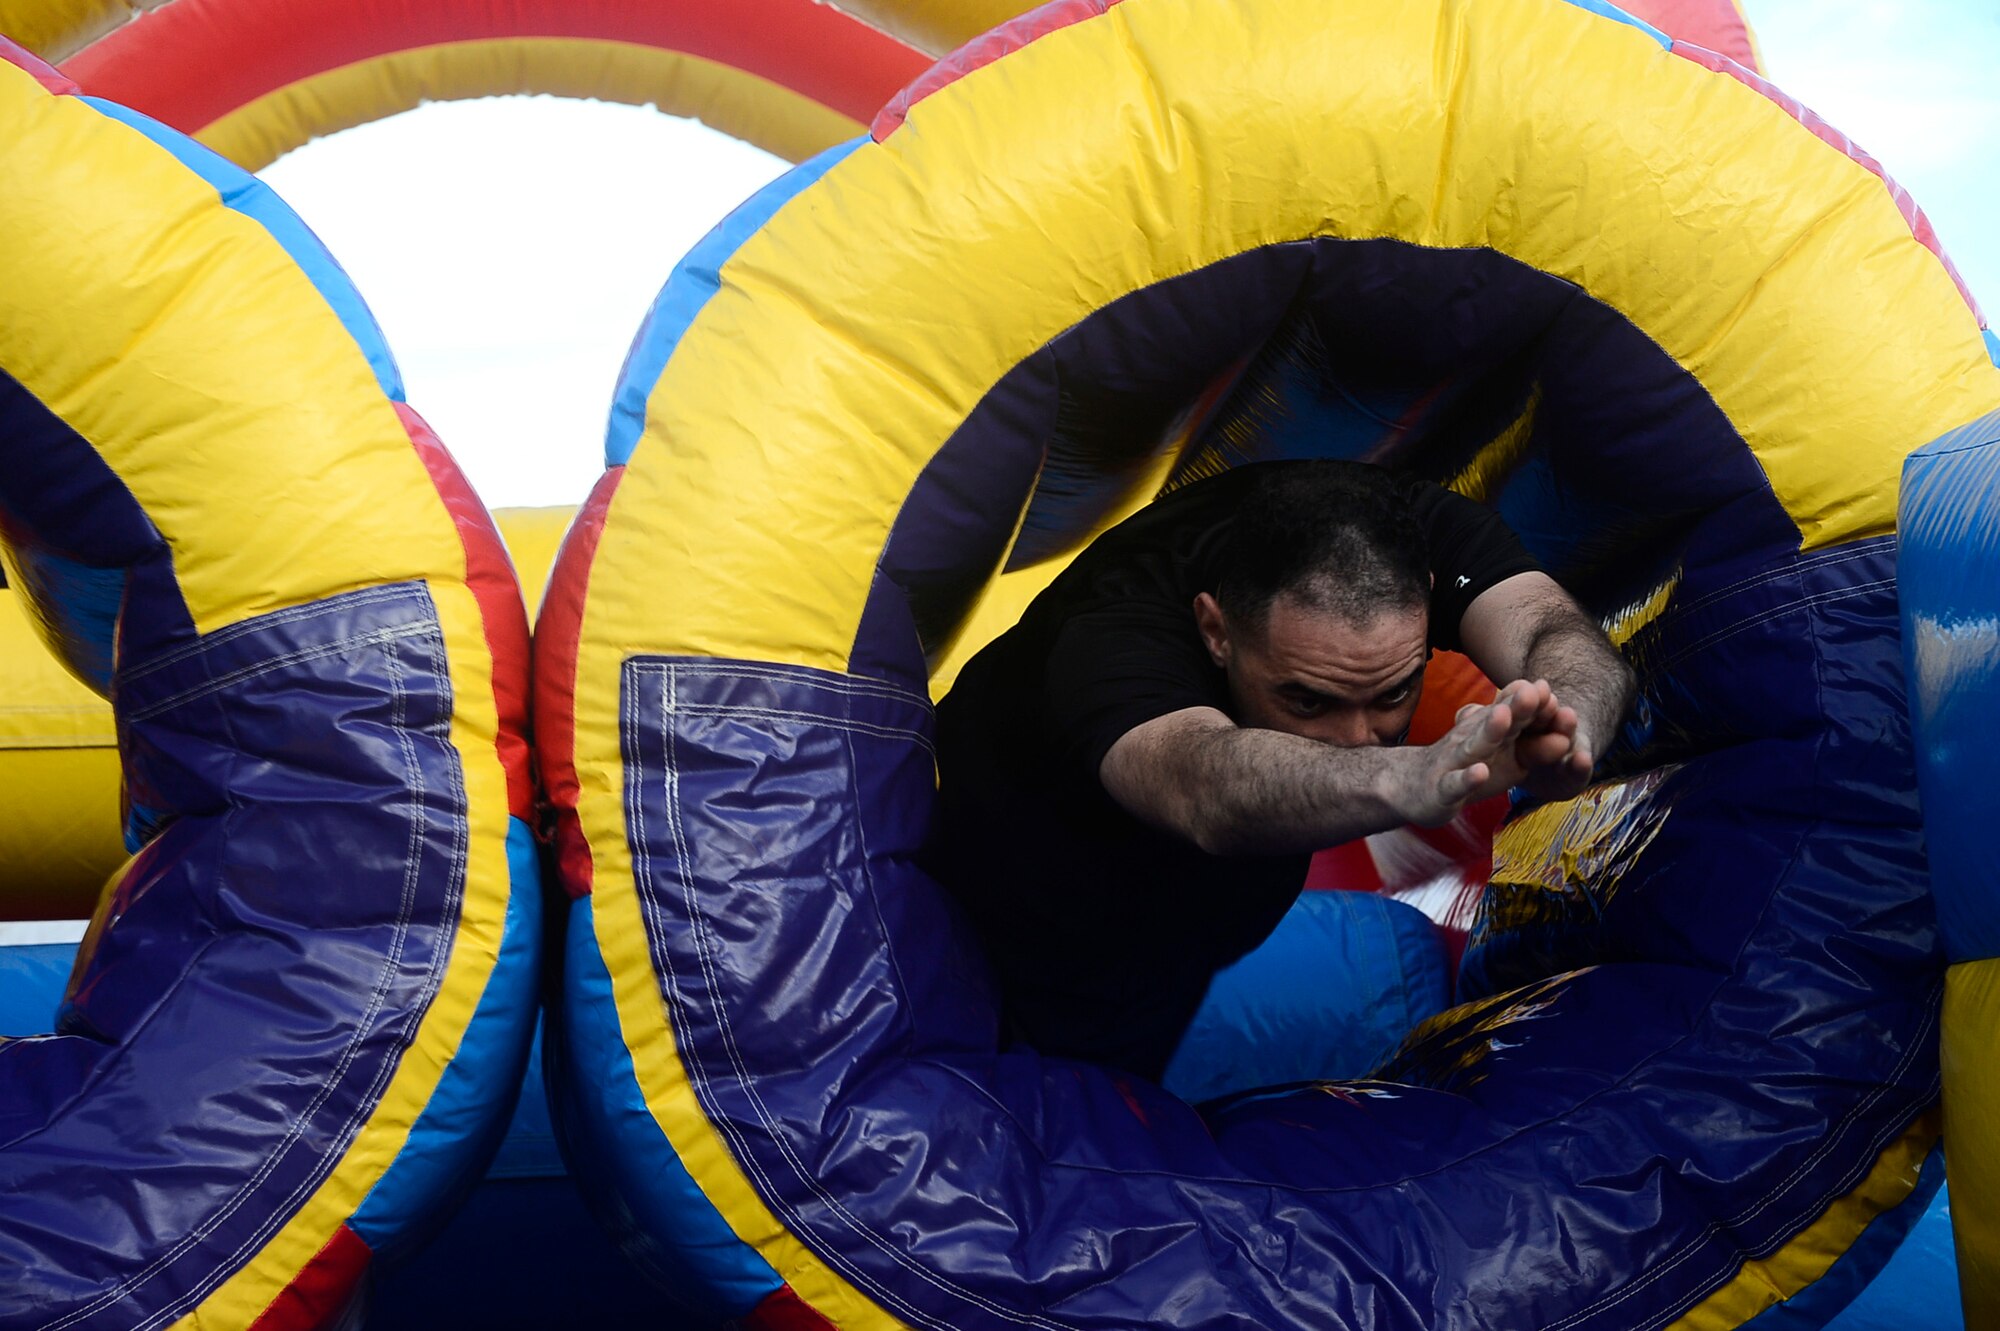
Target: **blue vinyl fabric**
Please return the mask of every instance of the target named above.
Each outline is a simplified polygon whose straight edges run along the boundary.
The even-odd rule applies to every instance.
[[[538,982],[543,952],[538,853],[531,828],[520,819],[510,819],[507,845],[511,882],[500,952],[458,1053],[416,1121],[394,1165],[379,1179],[350,1219],[350,1227],[384,1260],[394,1262],[431,1235],[451,1208],[441,1200],[462,1201],[501,1146],[511,1126],[514,1097],[528,1066],[538,1020]]]
[[[960,948],[936,959],[949,930],[943,903],[911,867],[921,802],[908,783],[929,780],[922,700],[870,681],[739,663],[628,661],[629,717],[663,718],[627,732],[637,778],[628,794],[648,916],[685,922],[650,936],[697,1090],[796,1231],[818,1236],[849,1277],[922,1307],[923,1318],[966,1328],[1009,1323],[982,1305],[1024,1285],[1076,1325],[1113,1317],[1098,1301],[1132,1297],[1133,1270],[1183,1271],[1179,1243],[1245,1251],[1307,1242],[1344,1251],[1384,1278],[1273,1291],[1195,1287],[1179,1322],[1229,1321],[1255,1291],[1275,1300],[1250,1312],[1272,1324],[1533,1325],[1549,1292],[1502,1269],[1512,1254],[1576,1249],[1611,1268],[1640,1272],[1666,1257],[1727,1272],[1742,1244],[1776,1244],[1860,1176],[1936,1095],[1934,948],[1909,797],[1891,795],[1886,826],[1850,848],[1820,831],[1810,794],[1773,791],[1772,768],[1713,771],[1668,794],[1673,814],[1618,890],[1687,903],[1639,956],[1554,974],[1464,1008],[1369,1081],[1231,1099],[1202,1116],[1157,1087],[1025,1053],[997,1054],[976,962]],[[1843,940],[1845,985],[1798,952],[1794,928],[1849,885],[1834,869],[1851,857],[1883,870],[1887,885],[1857,907],[1886,936]],[[905,1251],[954,1273],[954,1285],[900,1281],[881,1246],[835,1244],[831,1235],[883,1214],[908,1222]],[[1635,1282],[1575,1325],[1644,1325],[1675,1305],[1661,1281]],[[1114,1236],[1131,1265],[1115,1293],[1065,1238],[1077,1227]],[[1753,936],[1741,967],[1717,972],[1682,950],[1747,927]],[[1767,845],[1715,847],[1714,820],[1749,809],[1768,822]],[[802,928],[821,951],[811,978],[775,960]],[[1563,1180],[1636,1171],[1624,1189],[1592,1198]],[[1764,751],[1783,770],[1812,759],[1812,738]],[[1846,1062],[1866,1095],[1829,1097],[1840,1075],[1802,1075]],[[1130,1131],[1078,1137],[1054,1125],[1122,1122]],[[1508,1243],[1475,1228],[1502,1198]],[[1905,972],[1885,998],[1854,975]],[[1739,873],[1769,870],[1771,889],[1746,894]],[[1719,881],[1701,846],[1739,861]],[[815,883],[809,922],[789,888]],[[918,938],[931,965],[896,964]],[[1752,1070],[1767,1061],[1801,1070],[1781,1077]],[[1437,1290],[1417,1307],[1398,1291]]]
[[[1845,1307],[1824,1325],[1827,1331],[1965,1331],[1967,1324],[1961,1301],[1948,1186],[1939,1181],[1907,1237],[1891,1252],[1874,1280],[1861,1289]]]
[[[0,532],[5,532],[25,594],[53,631],[50,637],[74,673],[102,692],[111,688],[115,635],[127,654],[140,657],[191,642],[195,632],[173,576],[171,555],[164,540],[123,481],[71,427],[0,367],[0,439],[9,442],[8,475],[0,485]]]
[[[424,586],[403,584],[360,591],[247,621],[179,652],[128,666],[118,681],[123,749],[136,798],[176,814],[124,876],[112,908],[119,926],[103,933],[50,1037],[0,1044],[0,1194],[0,1325],[28,1324],[51,1308],[91,1308],[72,1326],[109,1329],[167,1319],[199,1299],[212,1272],[259,1243],[332,1168],[368,1113],[442,976],[459,902],[467,830],[458,756],[448,739],[451,696],[434,609]],[[163,1233],[181,1239],[149,1265],[129,1260]],[[229,1124],[228,1133],[188,1134],[196,1123]]]
[[[432,1243],[380,1283],[370,1315],[370,1327],[429,1327],[448,1317],[487,1328],[543,1326],[574,1315],[624,1325],[657,1312],[657,1295],[638,1285],[586,1212],[553,1149],[538,1057],[526,1067],[515,1115],[485,1180]],[[1842,1256],[1841,1263],[1874,1279],[1836,1279],[1841,1270],[1752,1324],[1760,1331],[1798,1331],[1825,1326],[1828,1331],[1954,1331],[1964,1325],[1958,1306],[1948,1200],[1935,1155],[1911,1201],[1876,1220],[1866,1241]],[[0,1034],[21,1035],[49,1030],[76,951],[75,943],[0,946]],[[1384,920],[1399,938],[1373,937],[1425,965],[1423,942],[1393,912],[1373,913],[1362,902],[1396,905],[1361,893],[1319,893],[1305,897],[1297,924],[1280,932],[1303,934],[1312,956],[1324,959],[1327,947],[1352,949],[1342,936],[1323,933],[1330,925],[1376,931]],[[1812,1299],[1838,1284],[1842,1305],[1829,1321]],[[1386,946],[1370,954],[1377,965],[1389,958]]]
[[[1408,904],[1362,891],[1316,891],[1303,894],[1265,942],[1217,974],[1164,1072],[1162,1088],[1192,1103],[1251,1089],[1299,1082],[1363,1077],[1384,1062],[1419,1023],[1447,1007],[1451,991],[1447,948],[1430,918]]]
[[[1912,707],[1921,744],[1917,769],[1927,816],[1940,926],[1952,961],[2000,957],[2000,893],[1996,893],[1991,821],[1994,791],[2000,784],[2000,613],[2000,526],[1993,521],[1994,494],[2000,493],[2000,412],[1995,412],[1916,451],[1905,465],[1900,503],[1904,527],[1899,570],[1905,589],[1905,649],[1913,688]]]
[[[580,1182],[594,1214],[622,1253],[688,1314],[714,1322],[742,1316],[783,1284],[767,1261],[735,1235],[658,1132],[620,1035],[608,972],[594,942],[591,900],[587,895],[571,903],[562,948],[565,1000],[544,1032],[544,1052],[556,1130],[568,1166]]]
[[[537,1044],[521,1075],[515,1112],[487,1174],[431,1240],[377,1282],[367,1320],[371,1331],[465,1325],[488,1331],[535,1331],[555,1325],[635,1326],[659,1313],[659,1298],[615,1251],[588,1214],[557,1153],[551,1131]],[[18,1036],[50,1032],[78,946],[73,943],[0,945],[0,1036]]]
[[[71,943],[32,944],[0,945],[0,1039],[47,1034],[53,1030],[56,1012],[78,947]]]

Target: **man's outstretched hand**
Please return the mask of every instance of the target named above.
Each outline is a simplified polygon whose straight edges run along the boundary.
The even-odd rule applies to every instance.
[[[1501,784],[1488,783],[1487,795],[1523,784],[1540,799],[1567,799],[1581,792],[1588,783],[1596,761],[1593,745],[1581,725],[1576,710],[1558,701],[1546,680],[1534,681],[1548,692],[1548,701],[1516,738],[1510,761],[1495,763],[1494,779]],[[1460,720],[1478,708],[1475,703],[1459,709]],[[1519,681],[1509,689],[1521,686]]]
[[[1513,787],[1537,772],[1564,769],[1576,761],[1577,718],[1573,710],[1558,705],[1546,681],[1517,680],[1502,689],[1491,704],[1469,704],[1459,710],[1452,730],[1431,745],[1412,751],[1407,784],[1392,800],[1407,822],[1436,827],[1448,821],[1468,804]],[[1587,779],[1589,762],[1582,769]]]

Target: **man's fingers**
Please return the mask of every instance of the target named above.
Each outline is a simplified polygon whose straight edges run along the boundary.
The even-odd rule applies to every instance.
[[[1532,726],[1545,719],[1545,709],[1553,708],[1553,694],[1545,681],[1516,680],[1505,687],[1496,698],[1496,702],[1506,702],[1524,727]],[[1553,711],[1546,709],[1546,715],[1552,717]]]
[[[1535,684],[1540,693],[1540,704],[1531,725],[1533,729],[1548,728],[1554,724],[1560,707],[1552,688],[1545,679],[1537,679]]]
[[[1469,761],[1492,755],[1513,736],[1516,730],[1513,710],[1504,699],[1483,707],[1482,713],[1469,728],[1461,753]]]
[[[1468,799],[1489,777],[1490,769],[1485,762],[1474,762],[1468,766],[1448,771],[1440,780],[1438,790],[1440,800],[1446,807],[1448,812],[1454,811]]]
[[[1547,731],[1525,736],[1516,744],[1516,755],[1522,766],[1529,769],[1566,763],[1573,757],[1573,742],[1569,735],[1553,731]]]
[[[1505,695],[1495,704],[1496,709],[1504,704],[1507,711],[1507,724],[1502,738],[1512,739],[1525,732],[1532,724],[1540,709],[1542,695],[1533,684],[1511,685],[1509,694]]]

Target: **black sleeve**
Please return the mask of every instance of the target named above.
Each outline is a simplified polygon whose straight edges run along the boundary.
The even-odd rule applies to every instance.
[[[1220,706],[1215,670],[1195,628],[1192,609],[1144,599],[1125,603],[1103,604],[1072,614],[1060,628],[1047,659],[1041,716],[1044,750],[1057,756],[1064,777],[1082,787],[1099,787],[1099,770],[1105,754],[1119,738],[1140,724],[1192,706]]]
[[[1523,547],[1515,534],[1491,509],[1456,493],[1428,483],[1413,483],[1411,501],[1428,543],[1434,580],[1430,605],[1430,637],[1433,646],[1456,650],[1460,644],[1459,628],[1464,612],[1480,594],[1510,577],[1541,568]]]

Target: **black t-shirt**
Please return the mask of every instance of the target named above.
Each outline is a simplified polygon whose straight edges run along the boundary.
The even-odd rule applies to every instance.
[[[1031,604],[1018,623],[970,660],[936,713],[941,810],[932,861],[939,876],[966,908],[991,959],[1011,1025],[1044,1052],[1085,1057],[1157,1078],[1205,991],[1211,974],[1263,941],[1297,896],[1309,856],[1217,857],[1132,817],[1104,792],[1097,772],[1112,743],[1145,721],[1193,706],[1230,710],[1225,676],[1207,654],[1193,618],[1193,598],[1216,587],[1229,523],[1254,471],[1302,464],[1279,462],[1242,467],[1170,493],[1098,538]],[[1429,619],[1432,646],[1457,647],[1459,621],[1473,598],[1507,577],[1537,568],[1511,532],[1488,509],[1439,487],[1408,480],[1407,491],[1430,548],[1434,583]]]

